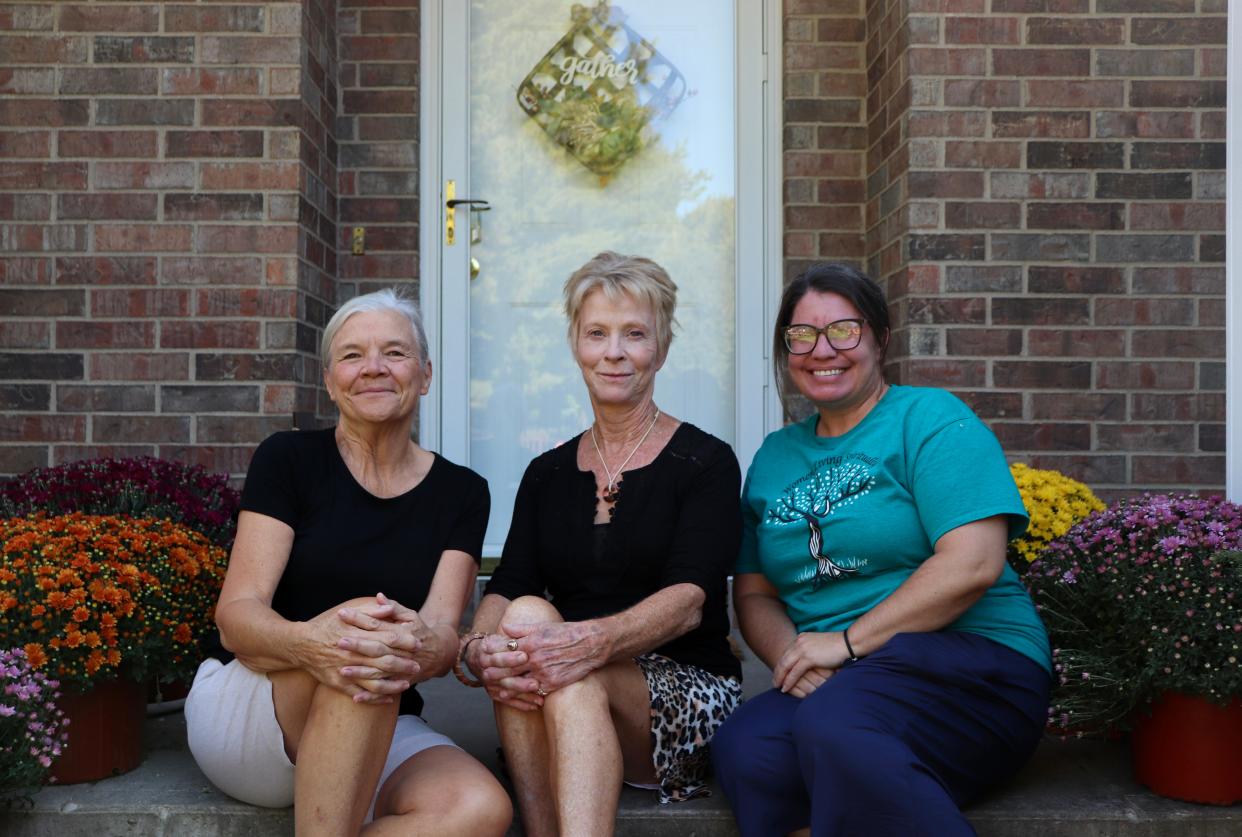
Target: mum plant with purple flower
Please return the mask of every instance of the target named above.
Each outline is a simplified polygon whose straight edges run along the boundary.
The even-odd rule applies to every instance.
[[[0,650],[0,804],[8,804],[25,797],[41,785],[54,759],[60,755],[67,743],[66,721],[54,703],[59,696],[59,683],[32,667],[22,649]]]
[[[0,486],[0,517],[21,517],[42,511],[52,515],[73,512],[102,515],[121,515],[158,519],[167,518],[201,532],[213,542],[228,550],[234,537],[240,498],[238,492],[230,487],[225,475],[208,473],[203,468],[144,456],[137,457],[84,460],[25,472]]]
[[[1222,703],[1242,694],[1242,522],[1242,508],[1219,497],[1146,495],[1125,500],[1090,516],[1050,542],[1024,578],[1048,629],[1053,648],[1055,676],[1050,726],[1065,733],[1127,728],[1135,712],[1166,691],[1178,691]]]

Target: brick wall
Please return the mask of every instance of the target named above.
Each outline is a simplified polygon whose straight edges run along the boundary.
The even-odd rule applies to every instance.
[[[154,454],[236,474],[244,472],[254,443],[314,405],[314,330],[334,296],[334,150],[329,141],[336,95],[330,79],[335,41],[332,4],[262,3],[34,2],[0,5],[0,410],[0,473],[94,455]]]
[[[784,240],[787,278],[799,273],[809,263],[826,260],[864,261],[863,213],[865,198],[864,172],[867,154],[865,35],[864,0],[787,0],[784,10],[784,213],[785,223]]]
[[[914,99],[907,122],[910,156],[907,256],[910,282],[898,302],[908,355],[898,365],[903,382],[947,386],[964,394],[990,422],[1010,457],[1073,474],[1112,496],[1130,487],[1220,489],[1223,485],[1225,1],[1215,0],[1006,0],[943,2],[909,2],[909,61]]]
[[[341,110],[335,125],[340,148],[340,179],[339,272],[341,300],[384,287],[409,284],[411,293],[417,295],[418,259],[418,164],[419,0],[341,0],[339,9]],[[350,235],[353,226],[365,227],[365,255],[351,255]],[[325,415],[333,413],[327,403],[320,406]]]

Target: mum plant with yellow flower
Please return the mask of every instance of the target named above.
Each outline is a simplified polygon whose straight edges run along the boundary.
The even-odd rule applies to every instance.
[[[1049,542],[1064,535],[1070,528],[1093,512],[1105,510],[1105,504],[1097,498],[1088,486],[1057,471],[1032,468],[1022,463],[1014,463],[1010,469],[1019,490],[1030,521],[1026,533],[1008,543],[1009,562],[1020,574],[1024,573],[1030,563],[1037,558]]]
[[[211,627],[215,598],[224,575],[225,551],[194,530],[173,521],[73,513],[56,516],[37,515],[0,521],[0,647],[22,648],[31,667],[59,680],[63,687],[85,691],[93,682],[125,674],[139,680],[152,673],[161,677],[191,677],[199,661],[198,643]]]

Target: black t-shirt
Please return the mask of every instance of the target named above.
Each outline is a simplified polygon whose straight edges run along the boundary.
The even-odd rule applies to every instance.
[[[706,595],[700,626],[653,651],[682,663],[695,665],[718,675],[741,678],[740,664],[728,646],[727,579],[738,554],[741,533],[739,465],[729,445],[685,422],[651,464],[624,473],[612,523],[606,527],[602,549],[595,548],[595,481],[592,472],[579,470],[576,459],[579,436],[531,461],[516,495],[513,517],[500,564],[485,590],[512,600],[524,595],[549,596],[566,621],[579,621],[616,613],[671,585],[687,582],[700,586]]]
[[[295,534],[288,563],[273,596],[272,608],[284,618],[303,622],[349,599],[381,592],[410,608],[422,608],[443,551],[460,550],[479,560],[490,507],[490,497],[486,481],[474,472],[436,455],[426,477],[410,491],[392,498],[377,498],[358,484],[339,454],[333,429],[279,432],[265,440],[254,453],[242,494],[241,509],[277,518],[291,527]],[[412,688],[401,697],[402,714],[421,713],[422,699]]]

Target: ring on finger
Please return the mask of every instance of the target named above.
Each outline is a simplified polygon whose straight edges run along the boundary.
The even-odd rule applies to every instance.
[[[536,694],[542,697],[546,697],[548,694],[547,690],[542,687],[540,687],[536,690]]]
[[[509,639],[506,643],[505,647],[506,647],[508,651],[518,651],[518,639]]]

